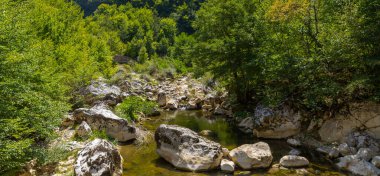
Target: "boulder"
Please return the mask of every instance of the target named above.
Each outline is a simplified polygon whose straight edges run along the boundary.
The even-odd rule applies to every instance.
[[[259,143],[251,144],[245,144],[234,149],[230,151],[229,156],[232,160],[235,163],[240,167],[245,170],[251,169],[254,168],[266,168],[270,166],[272,162],[273,158],[270,148],[268,144],[264,142],[257,142]]]
[[[222,148],[219,144],[200,136],[196,133],[190,129],[174,125],[169,125],[161,124],[157,129],[155,133],[155,140],[157,144],[157,153],[163,158],[170,163],[175,167],[179,169],[191,171],[204,171],[213,169],[219,166],[223,155]]]
[[[82,121],[82,122],[77,129],[76,133],[78,135],[76,136],[83,137],[88,137],[92,132],[92,131],[89,125],[84,121]]]
[[[377,167],[378,168],[380,168],[380,156],[376,156],[372,158],[371,163]]]
[[[74,166],[75,176],[87,176],[89,175],[94,176],[118,176],[122,174],[122,158],[120,154],[116,148],[112,144],[105,140],[101,139],[96,139],[93,141],[88,143],[78,154],[78,156]]]
[[[228,111],[224,109],[219,105],[215,108],[214,113],[214,115],[227,115],[228,113]]]
[[[254,133],[257,137],[264,138],[278,139],[285,138],[295,135],[299,133],[301,129],[301,117],[300,113],[293,110],[287,106],[282,105],[278,107],[273,109],[272,109],[261,106],[257,106],[255,110],[255,115],[254,119],[255,119]]]
[[[286,140],[288,141],[287,142],[290,146],[297,147],[301,146],[301,142],[299,140],[291,138],[290,138]]]
[[[167,102],[165,107],[168,109],[173,110],[174,110],[178,108],[178,101],[174,99],[169,99]]]
[[[297,156],[301,154],[301,151],[296,149],[291,149],[293,150],[289,151],[289,155],[293,155]]]
[[[72,115],[68,114],[70,115],[65,115],[62,121],[61,126],[65,127],[69,127],[74,125],[75,123],[75,121]]]
[[[205,136],[210,136],[214,133],[210,130],[203,130],[199,132],[200,135]]]
[[[359,159],[353,155],[349,155],[339,158],[339,162],[335,165],[340,169],[348,171],[356,175],[367,176],[376,176],[380,175],[380,169],[377,168],[372,164],[371,163],[364,160]]]
[[[338,148],[339,153],[343,156],[352,155],[353,155],[358,151],[353,147],[348,146],[348,144],[347,143],[343,143],[339,145]]]
[[[309,165],[309,161],[304,157],[300,156],[288,155],[284,156],[280,159],[280,164],[281,166],[289,168],[290,167],[304,167]]]
[[[229,149],[225,148],[222,148],[223,157],[228,157],[229,151],[230,153]]]
[[[106,102],[108,105],[112,105],[113,106],[121,102],[122,98],[121,90],[118,86],[106,84],[104,79],[100,78],[100,79],[91,82],[91,84],[83,90],[82,91],[82,95],[86,96],[85,97],[85,102],[92,105],[97,102],[100,101]]]
[[[222,171],[227,173],[231,173],[234,172],[235,165],[234,162],[231,161],[227,159],[222,159],[221,164],[220,166]]]
[[[127,141],[133,139],[137,137],[138,130],[135,126],[128,124],[127,120],[121,118],[117,116],[111,111],[106,109],[100,108],[93,108],[89,109],[81,108],[74,111],[73,116],[78,123],[83,122],[81,121],[86,121],[89,126],[90,126],[92,130],[103,130],[110,136],[121,142]]]
[[[253,131],[254,123],[254,119],[251,117],[247,117],[245,118],[237,125],[240,131],[245,132],[243,133],[251,134]]]
[[[163,92],[159,92],[157,96],[157,101],[159,106],[162,107],[166,105],[167,101],[166,94]]]
[[[359,159],[361,159],[367,161],[371,160],[373,156],[374,157],[375,155],[375,151],[374,153],[371,149],[367,148],[360,148],[356,154],[355,157]]]
[[[199,110],[200,108],[200,107],[196,101],[194,100],[190,100],[187,105],[186,108],[188,110]]]

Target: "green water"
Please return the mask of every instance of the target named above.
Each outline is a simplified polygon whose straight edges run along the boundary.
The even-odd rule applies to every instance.
[[[250,135],[244,134],[234,127],[235,125],[227,119],[223,118],[209,118],[203,117],[202,111],[175,111],[173,112],[163,112],[159,117],[153,117],[142,124],[145,128],[154,133],[155,129],[161,124],[174,124],[192,129],[197,132],[204,130],[210,130],[214,133],[206,138],[208,138],[219,143],[230,150],[244,144],[249,144],[258,142],[259,140]],[[153,139],[147,145],[141,146],[137,146],[133,144],[123,145],[118,146],[124,159],[123,166],[123,175],[133,176],[135,175],[140,176],[192,176],[213,175],[217,176],[225,174],[217,170],[208,172],[198,173],[186,172],[176,169],[169,163],[159,157],[155,151],[156,145]],[[267,142],[270,146],[274,159],[274,163],[278,163],[281,157],[287,154],[291,149],[284,140],[260,140]],[[287,171],[273,172],[268,169],[264,170],[256,170],[248,172],[236,171],[234,175],[292,175],[293,171]],[[323,161],[317,161],[313,164],[313,160],[311,166],[308,170],[312,172],[316,169],[320,170],[322,175],[339,175],[337,172],[329,172],[333,169]],[[307,156],[308,159],[313,158],[312,156]],[[306,150],[304,153],[308,153]]]

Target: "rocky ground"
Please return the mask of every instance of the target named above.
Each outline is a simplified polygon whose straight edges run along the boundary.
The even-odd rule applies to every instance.
[[[287,155],[283,156],[278,164],[272,164],[273,156],[269,145],[263,142],[252,144],[245,144],[230,151],[219,144],[209,140],[186,128],[168,125],[162,125],[155,131],[155,139],[157,146],[157,153],[176,168],[188,171],[203,171],[215,169],[220,169],[227,173],[232,173],[237,168],[248,170],[259,168],[269,168],[269,173],[294,167],[299,175],[316,174],[306,170],[309,164],[308,158],[300,156],[299,148],[306,147],[321,153],[334,162],[337,168],[358,175],[380,175],[380,157],[379,132],[380,122],[380,105],[370,105],[352,112],[349,118],[356,119],[349,121],[343,115],[333,119],[326,118],[319,120],[312,121],[307,129],[301,125],[306,119],[302,112],[296,111],[283,104],[274,109],[258,105],[251,116],[238,120],[238,126],[242,131],[261,138],[286,140],[294,149]],[[112,112],[113,108],[125,98],[132,95],[138,95],[152,101],[156,101],[162,110],[202,110],[210,115],[222,115],[226,117],[233,117],[232,109],[227,100],[227,93],[221,93],[203,85],[200,81],[187,76],[173,79],[165,79],[161,81],[142,75],[134,73],[125,74],[122,70],[111,80],[98,79],[80,91],[87,106],[86,108],[79,108],[68,114],[58,131],[60,138],[53,142],[51,146],[61,145],[74,154],[65,160],[45,168],[36,168],[34,160],[27,164],[25,175],[122,175],[122,158],[113,144],[103,139],[90,139],[91,134],[95,131],[103,131],[118,142],[125,142],[145,137],[144,130],[136,124],[119,117]],[[365,113],[361,112],[364,108]]]

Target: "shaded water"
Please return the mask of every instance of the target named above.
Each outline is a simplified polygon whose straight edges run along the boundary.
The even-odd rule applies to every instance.
[[[250,135],[242,133],[230,122],[224,118],[205,118],[201,111],[170,111],[164,112],[158,117],[152,117],[152,119],[144,122],[143,126],[153,133],[160,124],[173,124],[189,128],[196,132],[199,132],[203,130],[212,130],[212,135],[207,137],[209,139],[219,143],[230,150],[244,144],[251,144],[260,141],[267,142],[270,146],[274,158],[273,163],[278,163],[281,157],[287,154],[291,149],[284,140],[260,140]],[[120,151],[124,159],[123,168],[124,170],[123,175],[160,176],[186,176],[219,175],[227,175],[217,170],[208,172],[198,173],[186,172],[176,169],[169,163],[159,157],[155,151],[156,145],[153,139],[145,146],[137,146],[132,144],[119,146]],[[317,164],[311,164],[310,171],[319,170],[322,175],[339,175],[335,172],[330,172],[332,169],[326,161],[321,160],[313,161],[313,157],[306,151],[302,151],[307,155],[306,157],[313,163],[319,163]],[[234,175],[268,175],[268,169],[264,170],[259,169],[249,172],[244,172],[236,171]],[[287,171],[282,173],[278,172],[273,175],[288,175],[292,173]]]

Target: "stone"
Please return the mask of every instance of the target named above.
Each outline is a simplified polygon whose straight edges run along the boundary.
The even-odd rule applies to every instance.
[[[167,102],[165,107],[168,109],[173,110],[174,110],[178,108],[178,101],[174,99],[169,99]]]
[[[356,154],[356,152],[357,152],[355,148],[353,147],[348,146],[348,144],[347,143],[343,143],[339,145],[338,148],[339,153],[343,156],[352,155]]]
[[[120,154],[116,148],[112,144],[105,140],[101,139],[96,139],[87,144],[78,154],[78,156],[74,166],[75,176],[89,176],[87,175],[95,176],[104,176],[108,175],[119,176],[122,174],[122,158]]]
[[[372,158],[371,163],[378,168],[380,168],[380,156],[376,156]]]
[[[207,104],[203,104],[205,105],[202,105],[202,109],[208,111],[212,109],[212,105]]]
[[[188,110],[199,110],[200,109],[200,105],[199,107],[195,100],[190,100],[187,105],[186,108]]]
[[[205,136],[210,136],[214,133],[210,130],[203,130],[199,132],[200,135]]]
[[[289,138],[288,140],[287,138],[287,142],[290,146],[297,147],[301,146],[301,142],[298,140],[293,138]]]
[[[82,95],[86,96],[85,97],[85,102],[88,104],[94,105],[97,101],[103,101],[110,105],[116,105],[116,104],[121,102],[122,99],[121,92],[120,88],[118,86],[112,85],[107,84],[103,78],[91,82],[91,84],[83,90],[82,91]]]
[[[326,146],[321,146],[317,148],[316,151],[321,153],[324,154],[329,154],[332,149],[332,147]]]
[[[82,122],[77,129],[76,134],[78,135],[76,136],[83,137],[87,137],[91,135],[92,131],[90,126],[84,121],[82,121]]]
[[[228,113],[227,110],[223,109],[219,104],[215,109],[214,111],[214,115],[226,115]]]
[[[226,159],[222,159],[221,164],[220,166],[222,171],[227,173],[231,173],[234,172],[235,165],[234,162]]]
[[[253,132],[254,122],[254,121],[252,117],[247,117],[243,119],[237,126],[239,130],[245,133],[250,134]]]
[[[229,151],[230,153],[229,149],[225,148],[222,148],[223,157],[228,157]]]
[[[160,107],[162,107],[166,105],[167,101],[166,94],[163,92],[159,92],[157,96],[157,102]]]
[[[309,165],[309,161],[304,157],[300,156],[288,155],[284,156],[280,159],[280,164],[281,166],[289,168],[290,167],[304,167]]]
[[[293,155],[297,156],[301,154],[301,151],[296,149],[291,149],[293,150],[289,151],[289,155]]]
[[[195,132],[187,128],[182,127],[175,125],[171,125],[161,124],[157,129],[155,133],[155,140],[157,144],[157,152],[159,156],[160,156],[170,163],[175,167],[179,169],[190,171],[204,171],[211,170],[217,168],[220,164],[223,154],[221,145],[217,143],[200,136]]]
[[[361,159],[367,161],[371,160],[373,156],[374,157],[375,155],[375,151],[374,153],[371,149],[367,148],[360,148],[356,154],[355,157],[359,159]]]
[[[255,115],[254,119],[255,119],[254,133],[257,137],[261,138],[278,139],[287,138],[295,135],[299,133],[301,129],[301,117],[300,113],[293,110],[289,106],[282,105],[276,108],[272,109],[258,105],[255,110]]]
[[[329,153],[328,152],[328,157],[330,158],[334,158],[332,159],[337,158],[338,158],[340,154],[338,150],[336,149],[338,148],[333,147]]]
[[[356,175],[367,176],[376,176],[380,175],[380,169],[376,168],[373,164],[367,161],[359,159],[356,156],[352,155],[349,155],[339,158],[339,162],[335,165],[340,169],[348,171]]]
[[[65,115],[62,121],[61,126],[65,127],[69,127],[74,125],[75,121],[75,120],[72,115]]]
[[[345,142],[351,147],[355,147],[356,149],[363,148],[369,148],[376,153],[380,151],[379,148],[379,143],[372,137],[367,133],[365,132],[360,132],[356,131],[351,133],[344,138]]]
[[[84,108],[76,109],[73,114],[74,119],[78,122],[86,121],[86,123],[90,126],[92,130],[101,130],[99,131],[105,130],[106,134],[114,138],[119,142],[123,142],[137,138],[138,132],[138,128],[132,125],[128,124],[127,120],[121,118],[115,115],[112,111],[100,107],[98,108],[94,108],[88,109]]]
[[[259,143],[251,144],[245,144],[238,147],[230,151],[229,156],[232,160],[235,163],[240,167],[245,170],[251,169],[254,168],[266,168],[270,166],[272,162],[273,158],[270,148],[268,144],[264,142],[257,142]]]

